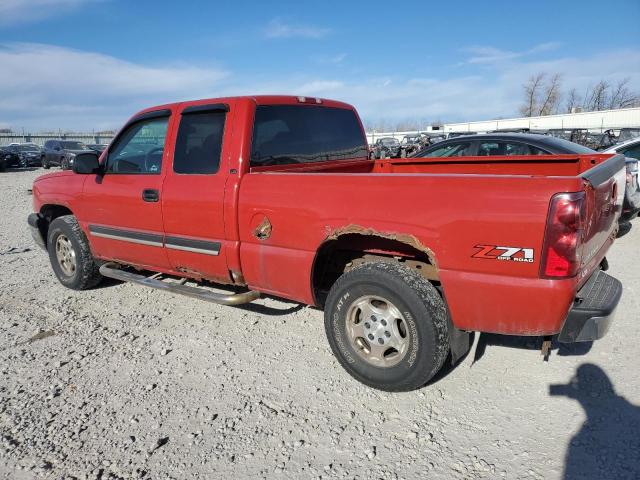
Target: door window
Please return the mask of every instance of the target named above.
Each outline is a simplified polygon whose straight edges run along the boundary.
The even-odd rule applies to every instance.
[[[173,166],[174,172],[181,174],[215,174],[219,168],[226,113],[217,111],[202,112],[183,114],[177,137]]]
[[[478,154],[480,156],[496,156],[525,155],[529,155],[530,153],[529,147],[525,144],[514,142],[490,141],[479,143]]]
[[[448,144],[435,149],[429,152],[424,155],[426,157],[447,157],[466,156],[470,156],[470,152],[471,142],[463,142],[459,143]]]
[[[123,174],[160,174],[169,117],[147,119],[133,123],[119,136],[111,147],[108,155],[106,173]]]

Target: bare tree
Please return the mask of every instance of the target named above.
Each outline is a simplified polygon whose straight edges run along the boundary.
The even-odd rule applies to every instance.
[[[558,112],[561,95],[560,89],[561,87],[561,74],[555,73],[544,87],[541,99],[540,105],[537,111],[537,115],[550,115]]]
[[[599,111],[607,108],[607,104],[608,92],[610,88],[610,84],[604,79],[596,83],[593,88],[588,88],[584,98],[583,108],[588,111]]]
[[[630,91],[628,86],[629,82],[629,78],[622,79],[612,88],[607,107],[609,109],[627,108],[637,106],[640,102],[640,96]]]
[[[521,114],[526,117],[532,117],[538,110],[540,92],[543,87],[544,80],[546,75],[543,71],[529,78],[526,84],[523,85],[525,96],[525,101],[520,110]]]
[[[565,104],[565,110],[567,113],[571,113],[581,104],[581,99],[578,93],[576,88],[572,88],[567,94],[567,98]]]

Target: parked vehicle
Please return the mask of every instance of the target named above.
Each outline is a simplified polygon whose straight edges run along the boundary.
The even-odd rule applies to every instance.
[[[65,140],[59,139],[61,140],[47,140],[44,145],[42,156],[42,164],[43,168],[48,169],[52,166],[59,166],[64,170],[69,169],[72,167],[75,156],[80,153],[86,153],[93,150],[89,150],[84,143],[77,141]]]
[[[3,148],[4,164],[5,167],[24,168],[35,166],[39,166],[41,163],[41,157],[40,150],[36,145],[27,143],[28,144],[17,144],[13,143]]]
[[[100,154],[107,148],[108,144],[87,144],[86,146],[87,148],[96,152]]]
[[[371,158],[381,159],[384,158],[396,158],[400,157],[401,151],[401,147],[400,143],[396,138],[392,137],[384,137],[379,139],[375,142],[371,151]]]
[[[0,172],[5,171],[8,166],[7,163],[6,157],[11,154],[7,151],[7,146],[0,146]]]
[[[423,137],[419,134],[414,134],[412,135],[405,135],[400,143],[400,154],[399,156],[403,158],[411,155],[420,149],[422,146]]]
[[[36,243],[47,249],[54,273],[64,286],[78,290],[92,288],[105,276],[232,306],[252,301],[265,293],[324,308],[327,338],[337,359],[353,377],[372,387],[390,391],[410,390],[425,384],[441,368],[450,351],[453,363],[469,349],[470,331],[544,337],[558,334],[562,342],[592,341],[605,335],[621,295],[622,284],[602,271],[606,253],[614,240],[624,187],[624,160],[621,155],[513,156],[509,162],[494,158],[368,159],[366,138],[356,111],[349,104],[323,99],[282,96],[252,96],[183,102],[146,109],[131,118],[99,159],[96,152],[77,154],[72,170],[41,176],[33,184],[33,213],[27,218]],[[205,281],[233,285],[234,292],[226,295],[207,290]],[[201,283],[197,288],[171,279],[186,279]]]
[[[473,131],[470,131],[466,132],[449,132],[447,135],[447,139],[450,139],[462,136],[473,135],[477,134],[477,132]]]
[[[576,155],[596,154],[596,151],[578,144],[563,139],[559,137],[532,134],[503,133],[499,134],[475,135],[459,137],[445,141],[417,152],[414,157],[473,157],[527,155]],[[623,233],[629,232],[625,222],[634,217],[640,208],[640,193],[637,193],[637,173],[638,165],[636,161],[628,160],[626,164],[627,172],[627,182],[625,188],[625,199],[623,207],[624,211],[620,218]]]
[[[631,219],[638,215],[640,207],[640,180],[639,176],[640,150],[640,136],[622,143],[614,145],[603,152],[611,154],[616,153],[624,155],[626,160],[627,170],[626,200],[621,218],[623,221]]]
[[[626,143],[627,141],[635,139],[640,137],[640,128],[622,128],[617,138],[617,143]]]
[[[585,141],[584,145],[597,151],[604,150],[614,145],[617,141],[616,137],[612,135],[611,131],[606,131],[603,133],[592,133],[590,132],[586,134]]]

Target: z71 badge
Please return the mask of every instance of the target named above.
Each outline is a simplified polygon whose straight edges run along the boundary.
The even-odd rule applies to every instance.
[[[477,245],[474,247],[480,250],[473,255],[472,258],[477,258],[495,260],[510,261],[530,263],[534,263],[534,250],[530,248],[511,247],[491,245]]]

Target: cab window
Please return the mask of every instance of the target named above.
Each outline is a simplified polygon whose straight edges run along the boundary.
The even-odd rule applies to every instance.
[[[321,106],[299,105],[263,105],[256,108],[250,165],[256,167],[261,166],[316,162],[331,160],[367,159],[368,155],[367,143],[354,110]]]
[[[139,121],[132,124],[119,136],[111,147],[108,155],[106,172],[116,174],[160,174],[169,117],[152,118]]]
[[[183,114],[177,136],[173,167],[174,172],[181,174],[215,174],[219,168],[226,113],[221,111],[205,111],[203,112]]]

